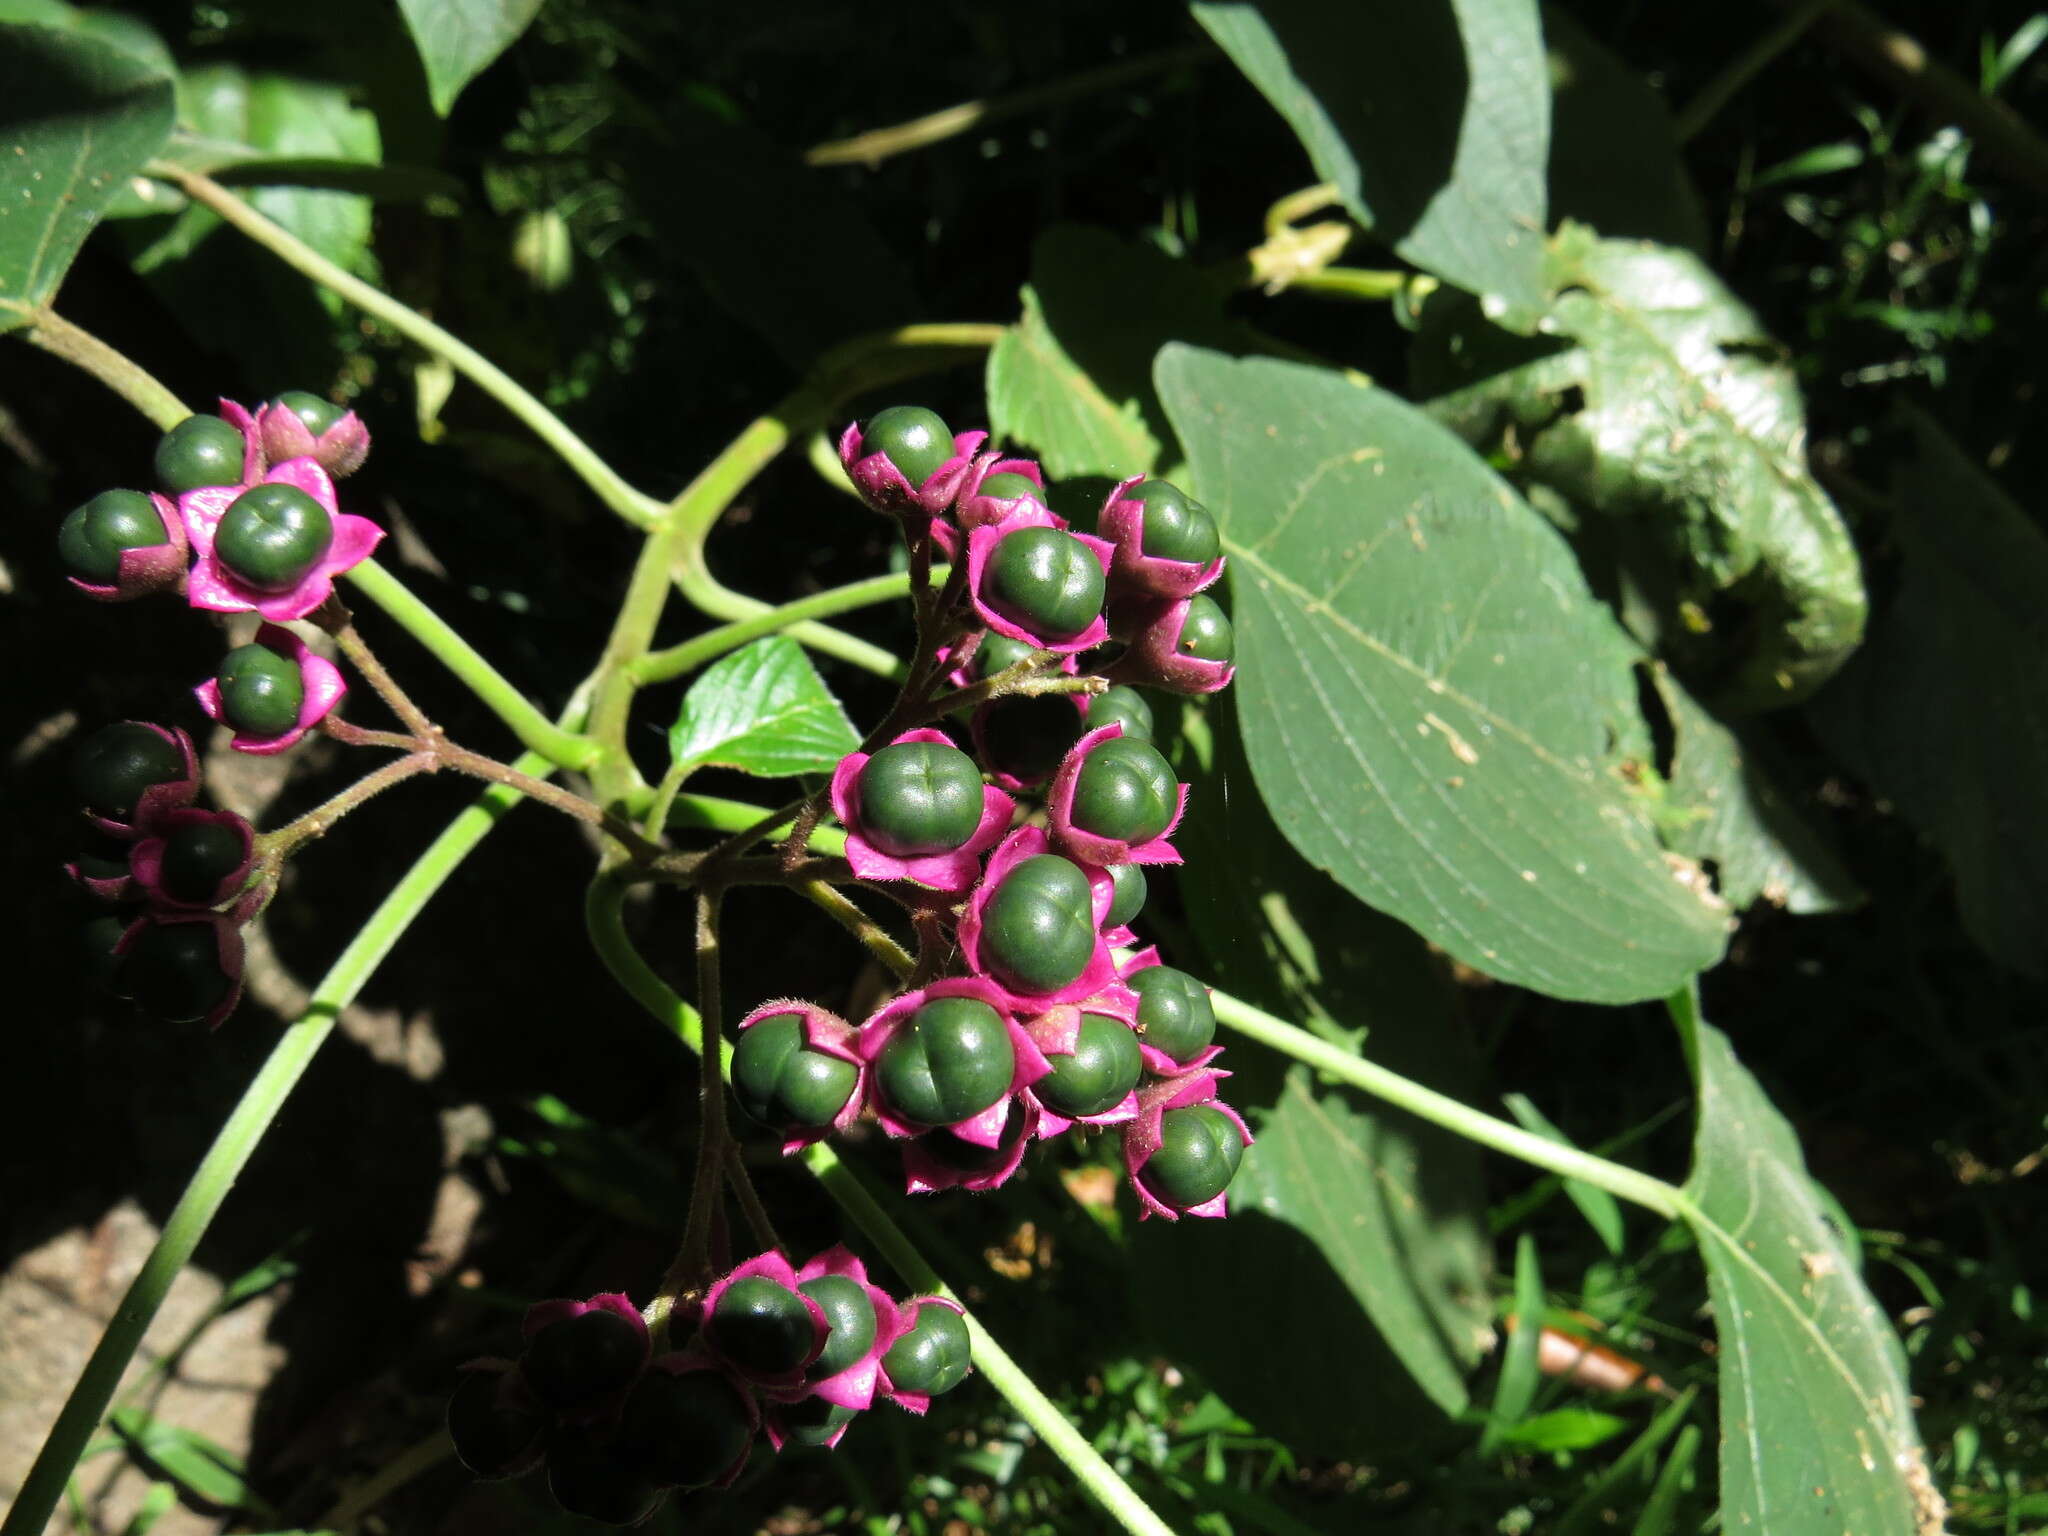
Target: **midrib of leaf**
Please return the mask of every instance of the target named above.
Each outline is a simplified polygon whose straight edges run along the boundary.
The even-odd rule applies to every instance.
[[[783,723],[823,712],[825,707],[816,703],[800,704],[780,709],[777,713],[754,717],[742,728],[724,735],[706,752],[695,755],[688,761],[699,764],[714,761],[716,753],[763,733],[769,732]]]
[[[42,287],[42,268],[51,241],[65,217],[65,205],[73,200],[80,181],[80,174],[91,153],[93,141],[93,129],[89,120],[81,129],[76,159],[66,180],[64,191],[56,197],[56,209],[44,222],[38,245],[30,259],[25,286],[25,296],[38,302]],[[16,305],[22,312],[31,312],[35,303]]]

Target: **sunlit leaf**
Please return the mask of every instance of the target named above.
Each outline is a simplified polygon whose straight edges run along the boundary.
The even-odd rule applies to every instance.
[[[542,0],[399,0],[399,6],[425,66],[435,113],[445,117],[464,88],[523,33],[541,9]]]
[[[829,771],[841,758],[858,747],[859,737],[799,643],[782,636],[769,636],[740,649],[707,668],[686,692],[679,717],[669,736],[674,761],[694,765],[714,764],[772,778]]]

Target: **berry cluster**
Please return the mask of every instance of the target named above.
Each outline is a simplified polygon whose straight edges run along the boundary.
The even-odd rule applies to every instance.
[[[258,754],[281,753],[331,714],[347,690],[338,669],[283,625],[288,621],[334,614],[332,578],[366,559],[383,535],[373,523],[338,511],[332,477],[357,469],[368,451],[369,435],[355,414],[294,391],[252,412],[223,399],[219,414],[189,416],[160,439],[153,464],[159,491],[106,490],[65,516],[58,531],[59,554],[74,588],[108,603],[174,590],[194,608],[224,614],[255,612],[265,620],[249,642],[233,648],[195,694],[206,716],[230,728],[235,749]],[[201,777],[192,741],[178,728],[126,720],[88,737],[75,760],[74,782],[88,819],[110,842],[66,867],[92,896],[129,910],[90,922],[86,943],[116,992],[168,1021],[220,1023],[239,1000],[243,956],[239,928],[259,911],[276,888],[250,823],[233,813],[197,808]]]
[[[521,1358],[472,1361],[448,1406],[448,1428],[462,1462],[481,1478],[511,1477],[545,1464],[551,1492],[565,1511],[623,1526],[647,1520],[670,1490],[728,1486],[746,1465],[758,1431],[775,1447],[836,1445],[855,1415],[883,1397],[917,1414],[965,1378],[971,1364],[968,1332],[958,1306],[936,1295],[896,1302],[869,1280],[861,1260],[837,1245],[797,1269],[778,1251],[763,1252],[733,1269],[670,1320],[694,1331],[684,1348],[654,1356],[648,1324],[622,1293],[537,1303],[526,1314]]]
[[[944,971],[883,1005],[858,1028],[808,1001],[771,1001],[742,1020],[733,1063],[734,1092],[748,1115],[781,1133],[790,1152],[870,1112],[890,1136],[904,1141],[908,1189],[995,1188],[1016,1172],[1028,1144],[1080,1126],[1120,1128],[1125,1164],[1143,1215],[1220,1215],[1250,1132],[1217,1097],[1215,1022],[1205,987],[1136,944],[1129,926],[1147,898],[1145,867],[1181,862],[1170,841],[1188,794],[1152,740],[1152,710],[1133,682],[1194,694],[1224,688],[1233,675],[1230,623],[1206,592],[1224,568],[1217,525],[1206,510],[1167,482],[1129,479],[1108,490],[1091,533],[1073,532],[1035,462],[982,451],[987,433],[951,434],[933,412],[898,406],[845,430],[839,449],[850,478],[873,505],[906,519],[906,533],[952,554],[965,617],[943,633],[938,663],[960,687],[992,684],[970,721],[973,757],[937,728],[908,729],[874,752],[848,754],[831,777],[830,806],[847,833],[847,861],[861,880],[895,884],[954,939]],[[1003,692],[1035,678],[1081,678],[1084,652],[1107,691]],[[1018,797],[1042,785],[1042,806],[1020,807]],[[943,595],[928,623],[949,623]]]

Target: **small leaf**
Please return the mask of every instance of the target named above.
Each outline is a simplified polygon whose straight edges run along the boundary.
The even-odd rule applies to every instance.
[[[1606,1191],[1577,1179],[1566,1178],[1560,1182],[1564,1192],[1592,1228],[1610,1255],[1620,1255],[1624,1234],[1623,1217],[1616,1199]],[[1575,1146],[1573,1142],[1541,1112],[1527,1096],[1517,1093],[1503,1095],[1503,1101],[1515,1118],[1524,1128],[1563,1146]]]
[[[784,636],[769,636],[723,658],[702,673],[685,695],[678,721],[669,734],[672,757],[678,763],[724,766],[768,778],[830,771],[842,757],[858,748],[859,740],[841,706],[823,682],[799,643]]]
[[[446,118],[463,89],[524,33],[541,8],[542,0],[399,0],[399,6],[425,67],[435,114]]]
[[[1635,1481],[1667,1439],[1679,1428],[1695,1402],[1699,1389],[1692,1386],[1666,1405],[1628,1447],[1600,1472],[1583,1494],[1559,1518],[1550,1536],[1586,1536],[1590,1533],[1612,1529],[1620,1507],[1626,1502],[1633,1502]],[[1687,1432],[1697,1438],[1697,1429],[1686,1425]]]
[[[153,1482],[146,1491],[135,1512],[124,1529],[123,1536],[146,1536],[158,1521],[177,1503],[178,1491],[176,1485],[165,1482]]]
[[[0,222],[0,333],[23,324],[52,298],[87,235],[113,199],[162,145],[172,126],[173,88],[168,76],[130,52],[87,35],[34,26],[0,25]]]
[[[275,1514],[269,1505],[246,1483],[244,1463],[234,1453],[199,1434],[164,1421],[140,1409],[118,1409],[109,1416],[108,1425],[128,1443],[130,1450],[193,1496],[213,1505],[234,1509],[247,1509],[259,1515]]]
[[[1564,1452],[1585,1450],[1611,1439],[1629,1428],[1628,1421],[1612,1414],[1579,1408],[1563,1408],[1526,1418],[1502,1431],[1499,1437],[1500,1443],[1524,1450],[1539,1452]]]
[[[1688,1487],[1694,1462],[1704,1436],[1698,1426],[1686,1425],[1643,1505],[1633,1536],[1668,1536],[1682,1528],[1677,1523],[1678,1506]],[[1933,1524],[1922,1528],[1926,1536],[1934,1536],[1941,1528],[1938,1515]]]
[[[1806,1170],[1795,1132],[1736,1058],[1726,1035],[1698,1019],[1696,1005],[1681,997],[1673,1002],[1697,1082],[1697,1129],[1685,1211],[1706,1265],[1719,1345],[1722,1528],[1792,1536],[1910,1536],[1941,1528],[1942,1501],[1931,1480],[1908,1400],[1904,1355],[1894,1331],[1862,1282]]]
[[[1508,1431],[1523,1420],[1538,1389],[1541,1322],[1545,1312],[1545,1295],[1534,1238],[1525,1232],[1517,1239],[1515,1268],[1514,1317],[1517,1325],[1508,1335],[1494,1395],[1479,1445],[1480,1455],[1490,1455],[1503,1441]]]
[[[1453,437],[1393,395],[1324,369],[1168,347],[1157,364],[1161,393],[1189,454],[1193,488],[1224,525],[1240,667],[1238,704],[1252,771],[1276,823],[1300,852],[1367,903],[1402,920],[1473,968],[1554,995],[1619,1003],[1663,995],[1721,954],[1727,918],[1694,866],[1674,867],[1621,774],[1618,745],[1641,733],[1629,642],[1586,587],[1569,549],[1550,526]]]
[[[1203,1],[1193,14],[1295,130],[1321,179],[1335,184],[1353,215],[1413,264],[1508,308],[1530,312],[1541,304],[1551,93],[1535,0],[1432,0],[1392,6],[1333,5],[1324,0]]]

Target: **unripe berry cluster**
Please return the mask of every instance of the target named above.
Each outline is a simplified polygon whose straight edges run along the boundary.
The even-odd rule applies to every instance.
[[[775,1447],[836,1445],[854,1417],[881,1397],[917,1414],[964,1379],[971,1367],[969,1336],[959,1307],[932,1295],[897,1302],[869,1280],[861,1260],[837,1245],[797,1269],[779,1251],[764,1252],[739,1265],[670,1316],[670,1324],[689,1333],[684,1347],[655,1356],[647,1322],[624,1294],[537,1303],[525,1316],[523,1352],[517,1361],[489,1357],[470,1364],[448,1407],[448,1427],[461,1461],[482,1478],[512,1477],[545,1465],[552,1495],[569,1512],[615,1525],[637,1524],[650,1516],[670,1490],[728,1486],[745,1466],[759,1432]]]

